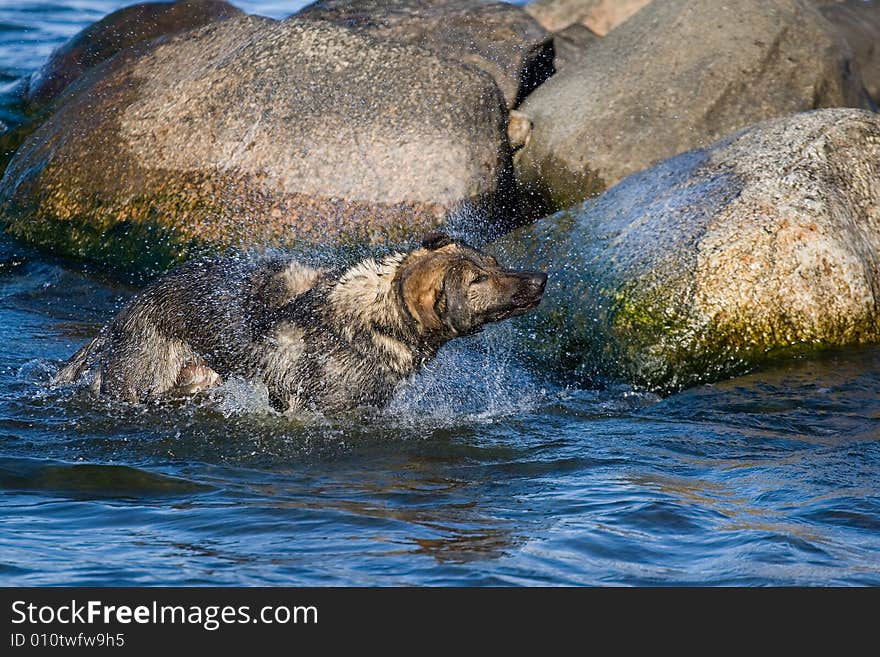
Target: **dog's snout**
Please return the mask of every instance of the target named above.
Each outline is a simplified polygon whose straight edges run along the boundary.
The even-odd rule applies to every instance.
[[[514,302],[531,308],[543,295],[548,277],[544,272],[516,272],[515,277],[517,281],[517,289],[513,297]]]
[[[542,291],[543,291],[546,285],[548,277],[546,273],[540,272],[536,272],[530,274],[529,282],[531,286]]]
[[[523,272],[520,275],[530,293],[537,294],[542,294],[545,288],[547,280],[547,274],[542,272]]]

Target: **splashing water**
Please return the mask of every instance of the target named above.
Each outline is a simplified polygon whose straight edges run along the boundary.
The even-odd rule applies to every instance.
[[[53,388],[48,383],[57,366],[114,314],[133,291],[8,244],[19,264],[0,273],[0,423],[0,583],[106,584],[173,583],[205,584],[469,584],[652,583],[751,584],[880,583],[880,349],[844,350],[662,399],[624,386],[593,390],[555,387],[527,369],[510,345],[524,342],[513,322],[492,326],[481,335],[448,343],[430,367],[400,387],[389,408],[329,417],[290,417],[271,410],[263,387],[237,379],[196,398],[135,405],[100,399],[80,387]]]
[[[439,426],[453,426],[458,423],[487,422],[501,420],[510,415],[531,413],[552,397],[546,385],[542,385],[513,358],[509,337],[512,326],[499,325],[490,327],[478,337],[455,341],[446,345],[435,360],[420,373],[399,387],[387,411],[391,418],[406,425],[429,423]]]

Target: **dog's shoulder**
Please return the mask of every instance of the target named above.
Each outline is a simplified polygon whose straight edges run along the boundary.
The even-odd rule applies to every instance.
[[[262,304],[266,308],[278,308],[291,302],[314,288],[326,273],[324,269],[312,266],[290,257],[273,257],[263,261],[255,272],[253,292],[256,301]]]

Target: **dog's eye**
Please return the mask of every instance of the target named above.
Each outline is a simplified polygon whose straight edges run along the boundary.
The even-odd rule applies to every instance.
[[[488,280],[488,276],[486,275],[478,275],[478,276],[474,278],[471,282],[471,286],[472,285],[484,282]]]

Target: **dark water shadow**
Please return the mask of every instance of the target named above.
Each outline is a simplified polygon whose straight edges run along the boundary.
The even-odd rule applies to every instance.
[[[190,495],[212,491],[212,487],[178,478],[123,465],[93,464],[73,464],[25,458],[0,457],[0,490],[22,492],[27,491],[61,495],[77,499],[111,498],[116,499],[148,499]]]

